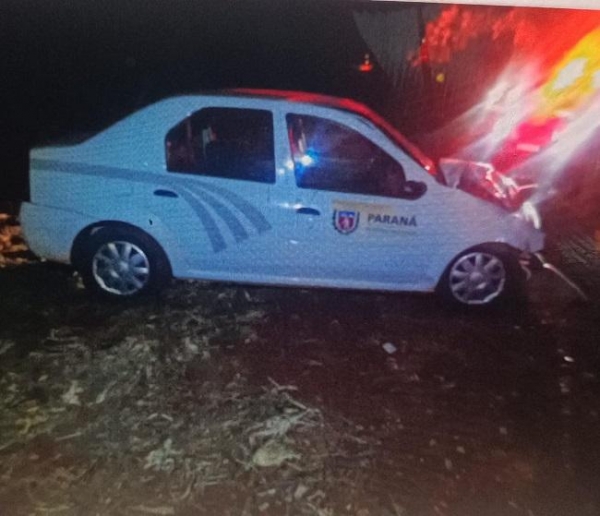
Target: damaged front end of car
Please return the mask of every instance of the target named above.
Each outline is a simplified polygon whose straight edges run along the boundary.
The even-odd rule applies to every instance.
[[[528,200],[534,192],[537,185],[533,183],[527,184],[519,184],[511,178],[497,171],[492,164],[451,158],[442,158],[439,162],[439,168],[443,181],[448,187],[459,189],[474,196],[494,203],[510,211],[516,211],[526,204]],[[531,208],[526,208],[528,218],[531,214]]]

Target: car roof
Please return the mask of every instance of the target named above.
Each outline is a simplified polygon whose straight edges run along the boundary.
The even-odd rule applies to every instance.
[[[392,134],[397,143],[417,161],[423,165],[428,171],[434,168],[433,162],[414,144],[407,139],[383,117],[362,103],[349,99],[320,94],[306,92],[271,89],[254,89],[241,88],[224,90],[216,94],[274,100],[280,100],[294,103],[318,105],[348,112],[365,118],[369,120],[387,133]]]
[[[238,88],[227,89],[212,93],[213,95],[239,97],[275,100],[280,100],[293,103],[304,104],[310,104],[337,109],[368,117],[373,116],[374,112],[362,103],[350,99],[315,93],[289,90],[267,89]]]

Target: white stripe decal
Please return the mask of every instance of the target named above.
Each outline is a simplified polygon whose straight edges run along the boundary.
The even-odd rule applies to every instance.
[[[236,216],[230,209],[207,191],[207,190],[229,202],[243,214],[260,234],[272,228],[269,222],[257,208],[238,195],[224,188],[204,182],[194,181],[194,186],[199,186],[197,190],[181,184],[187,182],[183,176],[178,178],[176,173],[165,177],[159,177],[156,173],[149,177],[147,172],[140,170],[81,163],[75,163],[58,160],[32,159],[30,163],[31,169],[36,169],[56,171],[73,174],[97,176],[130,181],[140,183],[169,186],[175,189],[196,213],[207,234],[214,252],[218,252],[226,249],[227,245],[220,230],[213,217],[203,204],[209,205],[225,223],[232,234],[237,243],[250,237],[248,233]]]

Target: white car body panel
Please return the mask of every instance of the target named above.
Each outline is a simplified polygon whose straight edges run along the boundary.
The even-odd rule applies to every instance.
[[[462,251],[481,243],[500,242],[524,251],[535,252],[543,248],[543,234],[518,215],[458,190],[443,186],[374,125],[355,114],[330,107],[259,96],[198,96],[170,98],[140,110],[79,145],[41,148],[31,151],[31,202],[23,204],[21,219],[26,239],[34,252],[47,259],[69,262],[74,238],[89,225],[110,221],[130,224],[151,235],[166,252],[175,277],[276,284],[393,290],[432,291],[449,262]],[[285,117],[287,113],[315,116],[338,122],[364,135],[402,165],[408,179],[426,183],[427,191],[421,198],[412,200],[297,188]],[[273,113],[276,180],[274,184],[168,172],[165,163],[165,134],[189,114],[206,107],[231,107],[267,110]],[[333,227],[334,210],[353,210],[361,216],[356,230],[344,235]],[[320,215],[297,214],[301,207],[319,211]],[[166,191],[177,197],[156,197],[156,190]]]

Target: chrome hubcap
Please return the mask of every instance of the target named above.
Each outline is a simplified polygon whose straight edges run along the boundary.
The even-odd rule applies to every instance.
[[[149,261],[143,250],[131,243],[122,241],[104,243],[97,251],[92,260],[92,270],[95,280],[102,289],[113,294],[125,296],[134,294],[142,289],[149,281],[150,267]]]
[[[501,294],[504,289],[506,281],[506,272],[502,261],[493,255],[482,252],[472,252],[462,256],[453,264],[449,275],[450,289],[454,297],[462,303],[471,305],[476,304],[486,304]]]

